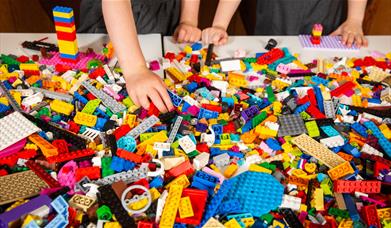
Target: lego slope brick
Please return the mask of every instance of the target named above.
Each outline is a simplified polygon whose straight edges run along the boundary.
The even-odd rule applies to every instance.
[[[0,119],[0,151],[12,145],[34,133],[41,130],[27,119],[19,112],[14,112]]]
[[[1,177],[0,178],[0,205],[16,201],[20,199],[28,198],[40,194],[41,189],[48,188],[47,183],[37,176],[33,171],[32,170],[21,172]]]
[[[320,44],[316,45],[317,44],[312,44],[311,39],[311,35],[299,35],[299,40],[303,48],[321,49],[330,50],[335,50],[354,51],[358,51],[359,49],[358,47],[353,44],[350,48],[345,45],[342,44],[340,36],[322,36],[321,39]]]
[[[253,216],[258,217],[263,215],[279,207],[281,204],[284,192],[284,186],[279,183],[272,175],[264,173],[248,171],[244,173],[237,176],[231,179],[236,180],[235,184],[230,188],[226,196],[229,199],[237,199],[240,203],[242,207],[243,211],[250,212]]]

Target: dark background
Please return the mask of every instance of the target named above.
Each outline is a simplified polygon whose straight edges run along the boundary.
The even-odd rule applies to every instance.
[[[51,20],[51,9],[55,6],[59,5],[73,7],[75,14],[75,21],[78,22],[78,10],[80,0],[0,0],[0,32],[54,32],[54,26]],[[370,0],[368,4],[364,24],[364,32],[368,35],[391,35],[391,0]],[[255,20],[255,4],[256,0],[243,0],[241,4],[240,9],[234,16],[227,32],[231,35],[245,35],[251,32],[252,24]],[[201,4],[200,8],[202,12],[199,17],[199,27],[204,28],[211,25],[218,0],[201,0]],[[244,11],[247,17],[242,17]]]

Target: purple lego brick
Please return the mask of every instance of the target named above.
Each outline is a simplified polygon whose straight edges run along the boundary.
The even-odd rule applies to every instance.
[[[345,45],[342,44],[340,36],[322,36],[321,39],[321,43],[317,45],[313,44],[312,43],[310,39],[312,35],[299,35],[299,40],[303,48],[327,49],[332,50],[339,50],[354,51],[359,50],[359,48],[353,44],[350,48]]]
[[[41,195],[13,209],[2,214],[0,214],[0,228],[4,228],[8,227],[8,223],[16,220],[20,218],[24,215],[45,205],[49,207],[50,209],[50,205],[52,200],[46,195]]]

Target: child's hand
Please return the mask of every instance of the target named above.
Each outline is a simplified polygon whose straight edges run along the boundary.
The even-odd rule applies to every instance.
[[[208,44],[212,43],[216,45],[221,45],[225,44],[228,40],[228,35],[225,29],[218,27],[214,26],[216,27],[211,27],[207,28],[202,31],[202,40],[204,44]]]
[[[191,42],[189,43],[195,42],[200,40],[201,36],[201,31],[198,27],[185,23],[180,23],[176,29],[174,33],[174,39],[178,42],[180,43],[185,42]]]
[[[131,74],[125,75],[126,83],[126,87],[129,95],[132,100],[137,106],[141,106],[145,109],[148,109],[150,105],[151,100],[157,108],[158,108],[160,112],[166,112],[171,110],[174,108],[173,106],[165,85],[161,78],[155,74],[145,67]]]
[[[341,35],[343,44],[349,46],[347,47],[351,47],[353,43],[358,47],[362,46],[366,47],[368,46],[368,42],[364,35],[361,23],[360,23],[353,21],[346,20],[344,23],[339,26],[339,28],[329,35]]]

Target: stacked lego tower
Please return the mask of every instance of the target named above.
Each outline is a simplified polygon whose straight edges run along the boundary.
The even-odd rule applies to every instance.
[[[59,50],[61,59],[69,61],[76,61],[78,57],[78,47],[76,35],[76,30],[74,20],[73,8],[57,6],[53,9],[54,23],[55,21],[55,28],[57,35]]]
[[[321,43],[321,39],[323,28],[324,27],[320,24],[314,24],[312,31],[312,34],[310,39],[312,44],[319,44]]]

